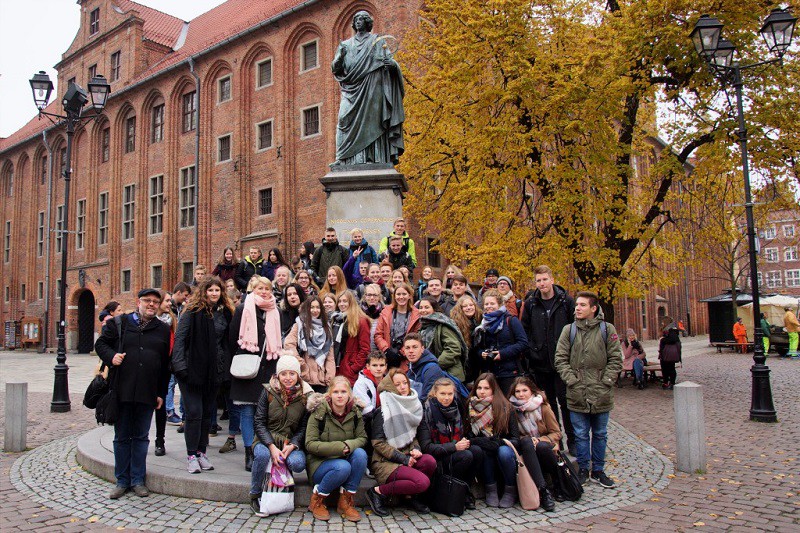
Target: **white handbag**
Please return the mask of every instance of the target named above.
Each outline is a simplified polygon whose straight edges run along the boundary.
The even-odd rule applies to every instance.
[[[271,467],[272,461],[270,460],[266,470],[265,479],[259,503],[260,512],[266,516],[269,516],[286,512],[292,512],[294,509],[294,482],[282,488],[272,484],[271,479]]]
[[[230,372],[233,377],[240,379],[251,379],[256,377],[259,372],[261,360],[261,356],[259,355],[248,353],[241,354],[238,354],[233,357],[230,369]]]

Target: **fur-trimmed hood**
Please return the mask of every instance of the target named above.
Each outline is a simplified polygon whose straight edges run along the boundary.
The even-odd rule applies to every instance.
[[[267,391],[269,393],[276,395],[280,395],[280,383],[277,374],[274,374],[270,379],[268,383],[263,384],[263,386]],[[309,396],[315,394],[319,394],[314,392],[312,387],[306,382],[304,380],[300,379],[302,386],[302,394],[305,396]]]
[[[326,399],[327,395],[322,393],[312,392],[308,397],[306,405],[309,412],[313,412],[321,405],[328,406]],[[362,410],[367,406],[363,400],[353,395],[354,403],[354,407],[358,407],[360,412]],[[331,408],[327,407],[325,408],[328,410]]]

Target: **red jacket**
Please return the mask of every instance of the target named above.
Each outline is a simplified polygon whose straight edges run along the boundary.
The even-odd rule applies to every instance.
[[[359,372],[365,368],[368,360],[368,355],[370,351],[370,324],[368,319],[362,317],[359,322],[358,335],[355,337],[348,337],[345,346],[345,351],[340,364],[337,374],[346,377],[350,382],[352,387],[358,378]]]

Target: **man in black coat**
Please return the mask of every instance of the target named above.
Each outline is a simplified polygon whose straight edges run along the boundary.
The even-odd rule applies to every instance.
[[[569,450],[573,451],[574,434],[566,399],[566,386],[555,370],[554,361],[557,342],[564,326],[573,322],[575,305],[574,300],[565,289],[555,284],[552,271],[548,266],[542,265],[534,269],[536,289],[525,301],[522,316],[522,322],[527,334],[530,348],[528,361],[530,373],[538,386],[544,391],[557,418],[563,420]]]
[[[256,246],[250,246],[248,255],[240,263],[235,274],[234,279],[237,289],[244,294],[247,290],[250,279],[255,275],[260,274],[264,260],[261,249]]]
[[[158,391],[166,389],[169,378],[169,357],[171,330],[169,326],[157,318],[161,301],[160,291],[151,288],[142,290],[138,293],[137,312],[121,315],[114,320],[107,322],[94,347],[98,355],[117,374],[114,378],[119,404],[118,419],[114,425],[115,432],[114,445],[116,487],[110,492],[110,498],[115,499],[120,497],[130,488],[140,497],[148,496],[149,492],[145,485],[146,460],[149,443],[149,432],[154,410],[164,402]],[[120,342],[120,329],[123,337]]]

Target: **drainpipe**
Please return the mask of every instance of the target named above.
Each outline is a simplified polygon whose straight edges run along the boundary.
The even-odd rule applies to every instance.
[[[47,129],[42,131],[43,142],[48,154],[48,159],[47,180],[48,178],[47,190],[45,238],[45,269],[44,304],[44,311],[42,325],[42,342],[41,353],[47,352],[50,308],[50,281],[51,263],[50,259],[51,247],[51,235],[50,226],[52,203],[53,175],[53,169],[54,161],[52,148],[47,139]]]
[[[199,262],[199,217],[200,213],[199,204],[200,180],[200,171],[199,167],[200,157],[200,125],[201,87],[199,77],[195,71],[195,65],[194,60],[191,56],[188,61],[191,75],[194,77],[196,84],[196,113],[197,117],[195,143],[195,191],[194,195],[195,215],[194,244],[193,266],[197,266]]]

